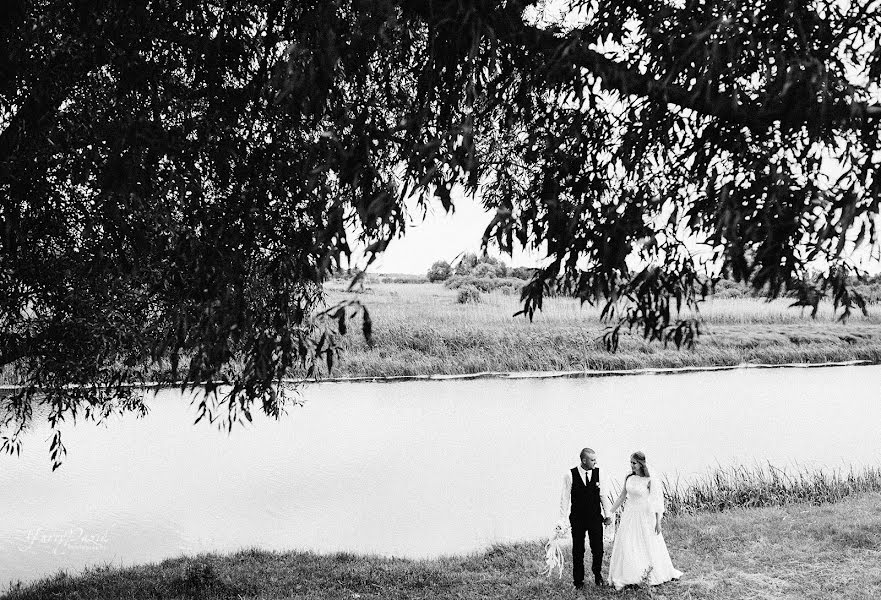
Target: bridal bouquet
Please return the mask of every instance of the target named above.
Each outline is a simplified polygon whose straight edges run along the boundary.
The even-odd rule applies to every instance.
[[[541,572],[546,576],[550,577],[554,570],[558,570],[558,577],[562,577],[562,573],[564,565],[564,548],[571,543],[571,537],[568,523],[561,520],[556,523],[553,534],[550,537],[545,547],[545,569]]]
[[[614,516],[612,522],[612,523],[607,526],[604,526],[603,533],[603,545],[607,550],[613,546],[617,530],[616,520]]]

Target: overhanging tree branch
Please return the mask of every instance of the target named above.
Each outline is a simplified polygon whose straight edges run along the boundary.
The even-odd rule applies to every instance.
[[[0,134],[0,165],[15,153],[20,143],[25,137],[41,130],[41,124],[57,112],[73,87],[105,58],[104,53],[91,51],[78,56],[67,53],[58,53],[47,66],[39,82],[33,86],[35,90],[22,104],[7,126]]]
[[[485,7],[484,19],[500,40],[526,51],[554,56],[554,60],[587,70],[598,77],[604,89],[627,95],[636,95],[671,104],[753,129],[764,129],[784,120],[789,127],[816,123],[818,118],[822,118],[822,125],[847,124],[856,117],[871,119],[881,118],[881,105],[858,102],[837,101],[823,107],[819,104],[801,103],[795,108],[784,106],[770,108],[741,102],[730,94],[718,92],[710,98],[702,91],[664,82],[618,61],[613,60],[590,48],[589,43],[581,40],[577,31],[565,37],[559,37],[553,32],[526,24],[522,19],[523,2],[510,2],[503,8]],[[404,8],[428,22],[437,23],[452,18],[448,11],[458,10],[458,3],[434,2],[421,2],[413,0],[401,3]]]

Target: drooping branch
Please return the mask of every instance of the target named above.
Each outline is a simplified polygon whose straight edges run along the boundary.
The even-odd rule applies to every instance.
[[[51,119],[68,97],[70,91],[88,72],[101,64],[106,58],[104,53],[97,51],[90,51],[76,55],[61,51],[48,62],[38,85],[34,85],[35,90],[24,102],[9,122],[6,128],[0,131],[0,165],[16,153],[20,143],[29,135],[35,135],[47,119]]]
[[[525,51],[553,56],[556,61],[585,69],[596,76],[605,90],[645,97],[671,104],[753,129],[765,129],[783,120],[789,126],[816,124],[816,118],[822,118],[822,125],[839,124],[849,126],[855,116],[873,120],[881,118],[881,105],[858,102],[836,101],[815,111],[810,109],[810,103],[803,103],[794,109],[788,106],[765,107],[741,102],[730,94],[720,91],[709,97],[701,90],[696,90],[665,82],[625,64],[607,57],[589,47],[589,43],[581,39],[577,30],[562,38],[552,31],[524,23],[522,16],[524,2],[510,2],[503,8],[485,7],[484,19],[499,39]],[[406,1],[401,4],[408,10],[429,22],[440,22],[451,17],[446,11],[457,11],[458,3]]]
[[[609,58],[577,41],[573,41],[568,52],[573,64],[586,69],[598,77],[606,90],[632,95],[642,96],[676,105],[704,115],[711,116],[748,127],[764,129],[784,119],[789,125],[809,124],[814,117],[810,111],[802,109],[798,112],[793,112],[787,107],[768,109],[739,101],[729,94],[719,93],[710,98],[699,92],[676,85],[665,83]],[[846,102],[838,101],[827,107],[824,113],[825,124],[846,123],[855,117],[862,115],[870,119],[881,118],[881,105],[870,105],[864,102]],[[548,33],[538,31],[536,47],[549,46]]]

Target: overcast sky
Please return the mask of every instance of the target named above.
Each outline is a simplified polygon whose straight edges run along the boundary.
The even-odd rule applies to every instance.
[[[368,271],[378,273],[396,273],[425,274],[434,261],[443,260],[451,262],[462,252],[479,253],[483,233],[492,218],[492,214],[484,210],[480,201],[454,194],[455,213],[447,214],[437,201],[424,221],[415,217],[408,227],[405,236],[395,240]],[[513,259],[491,249],[490,254],[503,260],[511,266],[536,266],[542,258],[538,255],[515,251]]]
[[[423,222],[416,218],[408,227],[406,235],[393,241],[386,251],[370,268],[369,272],[380,273],[424,274],[437,259],[452,262],[462,252],[479,253],[482,235],[493,215],[485,211],[479,201],[454,194],[455,213],[446,215],[438,201]],[[537,266],[544,257],[538,253],[519,252],[516,247],[513,259],[494,250],[489,251],[491,255],[499,257],[511,266]],[[870,259],[865,250],[857,256],[861,267],[872,273],[881,272],[881,263]],[[356,257],[354,265],[363,266],[364,260]]]

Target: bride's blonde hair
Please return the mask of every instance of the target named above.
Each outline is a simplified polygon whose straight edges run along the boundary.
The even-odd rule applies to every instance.
[[[646,458],[645,454],[641,451],[636,451],[631,455],[631,459],[635,460],[639,466],[639,472],[638,474],[645,477],[649,477],[650,475],[646,462]]]

